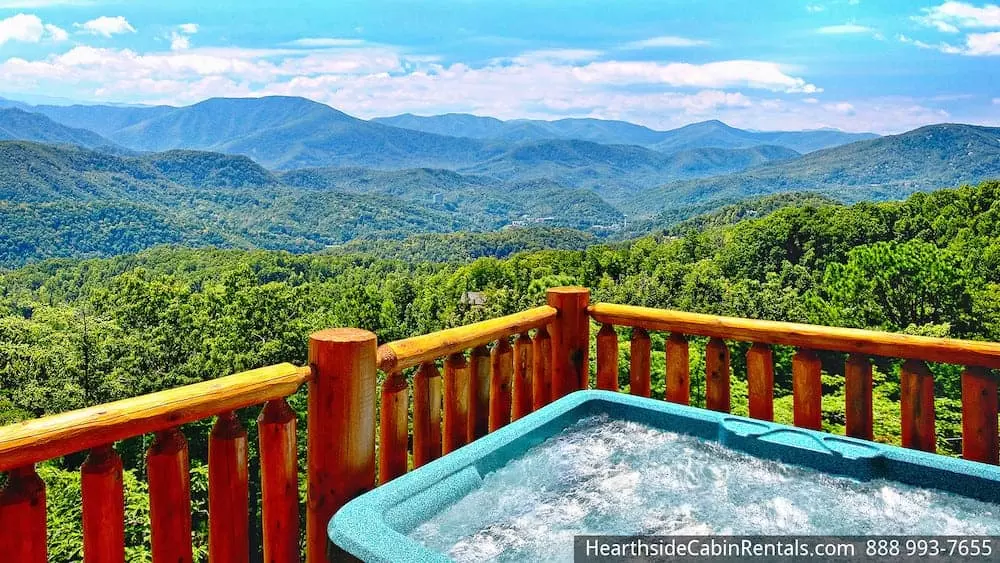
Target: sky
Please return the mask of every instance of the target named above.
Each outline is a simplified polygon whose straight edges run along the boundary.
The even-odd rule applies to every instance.
[[[1000,4],[911,0],[441,0],[221,1],[0,0],[0,96],[16,100],[187,105],[212,97],[287,95],[308,97],[362,118],[410,113],[426,115],[460,111],[504,119],[586,117],[627,120],[662,130],[712,118],[759,131],[828,128],[896,134],[928,123],[955,122],[1000,125]]]

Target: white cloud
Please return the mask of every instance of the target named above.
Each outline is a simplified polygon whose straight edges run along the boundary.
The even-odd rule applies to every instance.
[[[786,74],[778,63],[750,60],[732,60],[701,64],[679,63],[660,63],[648,61],[617,61],[595,62],[571,70],[573,76],[584,83],[606,83],[622,85],[635,84],[663,84],[676,87],[722,88],[729,87],[745,87],[792,93],[813,93],[821,90],[803,79]]]
[[[844,115],[853,115],[856,113],[856,109],[853,104],[846,102],[838,102],[840,103],[827,104],[823,105],[823,108],[832,112]]]
[[[199,29],[199,25],[192,23],[177,25],[177,30],[172,31],[168,37],[171,43],[171,50],[175,51],[184,50],[190,48],[190,36],[197,33]]]
[[[90,34],[102,36],[108,38],[115,34],[132,33],[136,32],[135,28],[122,16],[108,17],[110,16],[102,16],[86,22],[82,24],[73,24],[77,27]]]
[[[92,0],[0,0],[0,9],[23,8],[40,8],[64,5],[83,6],[93,4]]]
[[[708,41],[677,36],[658,36],[625,44],[623,47],[628,49],[665,48],[676,47],[692,47],[709,45]]]
[[[992,99],[992,103],[995,105],[1000,105],[1000,97],[996,98],[994,98]]]
[[[345,47],[362,45],[364,41],[360,39],[344,38],[301,38],[296,40],[288,42],[287,45],[294,46],[312,48],[335,47]]]
[[[1000,5],[988,4],[978,7],[964,2],[948,1],[938,6],[923,9],[924,14],[913,19],[926,26],[948,33],[958,33],[961,28],[1000,28]]]
[[[196,34],[199,30],[199,25],[195,23],[187,23],[178,25],[178,31],[185,34],[191,35]]]
[[[925,49],[933,49],[948,54],[957,54],[971,56],[1000,56],[1000,32],[990,32],[988,33],[973,33],[967,35],[965,45],[960,46],[942,42],[935,44],[931,44],[902,35],[897,36],[899,41]]]
[[[565,63],[591,61],[603,55],[602,51],[587,49],[543,49],[539,50],[529,51],[512,58],[502,58],[494,59],[493,63],[503,63],[508,61],[520,64],[526,65],[545,62],[550,63]]]
[[[19,14],[0,20],[0,46],[13,41],[29,43],[37,43],[45,39],[56,41],[62,41],[68,39],[68,34],[62,29],[54,25],[44,23],[38,16],[29,14]]]
[[[825,6],[816,4],[806,5],[806,10],[811,13],[817,13],[825,11]]]
[[[845,24],[826,26],[817,29],[817,32],[823,34],[848,34],[871,33],[875,32],[872,28],[852,23]]]

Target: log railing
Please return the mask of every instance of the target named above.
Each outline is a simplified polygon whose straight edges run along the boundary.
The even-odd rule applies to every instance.
[[[300,560],[296,417],[284,399],[308,383],[306,561],[314,563],[327,559],[326,525],[336,510],[355,496],[427,463],[566,394],[588,386],[591,321],[601,324],[596,336],[596,386],[618,391],[619,351],[616,327],[631,327],[629,380],[631,394],[651,395],[651,331],[665,332],[665,401],[689,404],[691,386],[689,336],[705,337],[705,407],[728,412],[731,406],[729,341],[751,342],[745,362],[750,417],[773,419],[774,345],[795,347],[792,370],[794,424],[812,429],[821,426],[820,351],[845,352],[846,434],[872,439],[872,356],[905,359],[900,376],[903,446],[931,451],[935,449],[934,384],[925,361],[966,365],[962,376],[963,458],[994,464],[998,462],[997,383],[989,371],[1000,367],[1000,344],[912,336],[860,330],[723,317],[609,304],[589,305],[589,291],[580,287],[549,289],[548,304],[515,314],[377,346],[375,334],[359,329],[329,329],[310,335],[309,368],[282,364],[188,386],[0,428],[0,470],[8,473],[0,499],[0,551],[4,561],[46,561],[45,487],[34,468],[38,462],[89,449],[82,469],[84,556],[86,562],[124,561],[122,464],[113,446],[118,441],[147,434],[156,436],[147,453],[153,558],[157,562],[191,561],[191,511],[187,444],[180,426],[213,416],[217,418],[209,437],[209,560],[248,561],[247,435],[234,414],[236,410],[263,404],[258,420],[265,561],[287,562]],[[386,374],[379,390],[377,371]]]

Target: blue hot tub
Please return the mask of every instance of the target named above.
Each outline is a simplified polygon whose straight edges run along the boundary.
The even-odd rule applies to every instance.
[[[589,534],[701,535],[706,534],[774,535],[1000,535],[1000,471],[997,467],[610,392],[584,391],[569,395],[512,424],[350,502],[329,522],[329,538],[340,548],[365,561],[528,560],[572,560],[573,535]]]

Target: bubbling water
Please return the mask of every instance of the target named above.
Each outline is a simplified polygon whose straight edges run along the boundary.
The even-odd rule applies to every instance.
[[[918,488],[883,480],[864,482],[750,456],[707,441],[634,423],[598,416],[585,418],[484,478],[481,486],[413,530],[409,535],[431,549],[459,561],[572,561],[573,536],[584,534],[615,535],[869,535],[1000,535],[1000,512],[996,505],[936,490]]]

